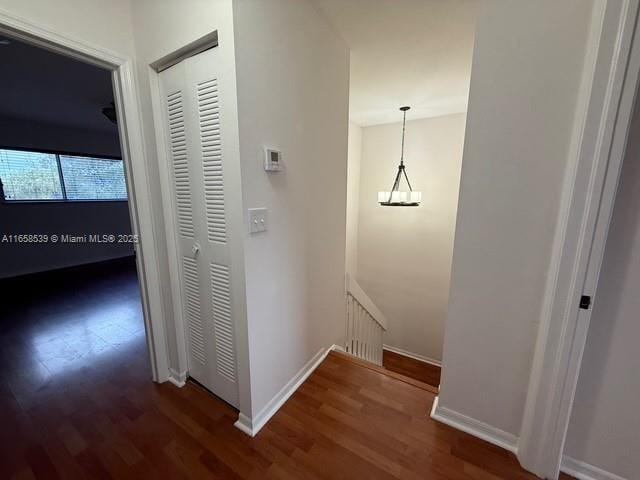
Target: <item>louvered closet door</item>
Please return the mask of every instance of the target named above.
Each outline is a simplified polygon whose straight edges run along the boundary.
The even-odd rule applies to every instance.
[[[160,74],[161,87],[164,96],[167,132],[169,144],[171,180],[174,198],[174,213],[180,270],[181,300],[183,308],[189,359],[189,375],[201,383],[230,404],[237,406],[236,361],[232,307],[231,271],[225,210],[223,141],[219,125],[225,116],[218,86],[219,76],[218,49],[214,48],[183,61]]]

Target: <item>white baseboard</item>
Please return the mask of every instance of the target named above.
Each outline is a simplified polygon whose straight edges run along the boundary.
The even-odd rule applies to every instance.
[[[394,353],[414,359],[418,361],[439,367],[443,366],[440,361],[421,355],[417,354],[395,347],[384,344],[383,349]]]
[[[506,432],[477,420],[439,405],[439,397],[435,397],[430,416],[435,420],[488,442],[516,454],[517,450],[518,437],[510,433]]]
[[[322,362],[331,350],[344,350],[335,344],[330,347],[320,349],[284,386],[267,404],[253,419],[242,413],[239,414],[239,417],[234,426],[246,434],[252,437],[256,435],[261,429],[277,412],[281,407]]]
[[[180,373],[169,367],[169,375],[167,380],[174,385],[179,388],[181,388],[185,385],[187,376],[187,371]]]
[[[606,471],[582,461],[580,461],[565,455],[562,459],[561,470],[563,472],[574,477],[579,480],[626,480],[625,478]]]
[[[240,412],[237,420],[233,425],[244,433],[252,437],[255,436],[256,433],[253,428],[251,419],[242,413]]]

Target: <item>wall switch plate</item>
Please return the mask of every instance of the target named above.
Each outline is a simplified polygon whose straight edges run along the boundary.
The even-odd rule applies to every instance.
[[[265,151],[265,171],[270,172],[277,172],[282,170],[282,152],[272,149],[267,148]]]
[[[263,232],[267,230],[267,208],[252,208],[248,210],[249,232],[253,234]]]

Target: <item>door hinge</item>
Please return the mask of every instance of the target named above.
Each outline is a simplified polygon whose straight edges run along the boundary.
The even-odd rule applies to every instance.
[[[591,296],[583,295],[582,295],[580,300],[579,307],[586,310],[590,308],[591,302]]]

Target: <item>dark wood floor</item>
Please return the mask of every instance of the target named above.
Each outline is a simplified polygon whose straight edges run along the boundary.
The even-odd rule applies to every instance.
[[[415,379],[438,388],[440,383],[441,368],[437,366],[422,362],[384,349],[383,354],[383,366],[387,369]]]
[[[428,412],[435,396],[432,387],[366,367],[339,354],[331,354],[255,438],[249,438],[233,427],[238,412],[191,382],[181,389],[168,384],[159,385],[151,383],[134,271],[116,271],[62,286],[62,280],[27,295],[15,294],[9,316],[3,315],[0,349],[4,368],[0,376],[0,409],[3,413],[3,427],[0,431],[0,478],[43,479],[117,478],[128,479],[237,478],[256,479],[528,479],[536,478],[522,471],[511,454],[430,420]]]

